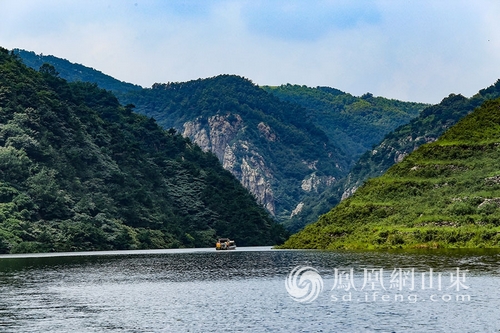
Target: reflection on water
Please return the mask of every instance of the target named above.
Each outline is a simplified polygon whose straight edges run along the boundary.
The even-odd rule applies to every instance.
[[[500,305],[498,297],[500,252],[496,250],[457,251],[367,252],[278,251],[267,248],[243,248],[236,251],[216,251],[212,249],[113,252],[101,253],[82,253],[0,257],[0,331],[12,332],[219,332],[224,329],[233,332],[328,332],[333,331],[360,332],[364,331],[405,332],[451,331],[454,326],[465,332],[499,331],[500,323],[495,314]],[[413,268],[418,272],[431,268],[436,272],[448,272],[457,267],[467,271],[467,283],[471,297],[469,302],[440,301],[430,304],[425,291],[418,292],[423,301],[410,302],[405,298],[405,302],[357,301],[332,301],[335,268],[342,270],[353,269],[361,277],[364,268],[383,268],[388,272],[396,267]],[[286,276],[299,264],[316,268],[324,280],[325,288],[318,299],[309,304],[297,303],[288,296],[284,284]],[[358,292],[363,297],[373,296]]]

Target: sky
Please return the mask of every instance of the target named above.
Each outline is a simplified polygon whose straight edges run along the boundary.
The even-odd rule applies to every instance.
[[[0,0],[0,46],[9,49],[18,48],[59,57],[97,69],[118,79],[148,87],[157,82],[179,82],[225,74],[234,74],[246,77],[259,85],[279,85],[288,83],[311,86],[329,86],[359,96],[367,92],[384,97],[416,102],[437,103],[451,93],[460,93],[468,97],[496,82],[500,77],[500,2],[495,0],[198,0]]]

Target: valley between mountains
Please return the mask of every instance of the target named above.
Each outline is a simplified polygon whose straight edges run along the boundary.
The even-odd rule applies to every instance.
[[[469,98],[452,93],[436,105],[392,100],[367,93],[358,97],[331,87],[309,87],[297,85],[258,86],[248,79],[232,74],[184,82],[156,83],[147,88],[119,81],[94,69],[52,56],[45,56],[22,50],[11,53],[2,50],[2,147],[6,165],[2,170],[3,194],[0,237],[2,252],[27,252],[87,249],[150,248],[209,246],[218,235],[235,238],[243,245],[279,244],[298,231],[282,246],[288,248],[317,248],[474,247],[499,245],[499,213],[496,160],[499,121],[497,115],[500,80]],[[44,119],[57,108],[67,109],[69,120],[36,124],[31,119]],[[54,188],[45,197],[39,185],[43,178],[52,182]]]

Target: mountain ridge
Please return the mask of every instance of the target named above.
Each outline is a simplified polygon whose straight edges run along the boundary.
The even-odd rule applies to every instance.
[[[299,104],[307,110],[310,121],[324,131],[331,141],[336,143],[350,158],[349,165],[353,164],[364,152],[371,149],[373,145],[378,144],[384,135],[401,125],[405,124],[413,118],[417,117],[427,104],[422,103],[406,102],[373,96],[370,92],[358,97],[334,88],[320,86],[313,88],[305,86],[287,84],[275,87],[261,87],[282,100]]]
[[[497,80],[493,85],[481,90],[470,98],[467,98],[459,94],[451,94],[445,98],[438,104],[427,108],[416,118],[412,120],[407,124],[401,126],[385,136],[385,138],[376,146],[362,155],[356,164],[349,173],[346,178],[346,182],[342,190],[342,198],[344,199],[351,195],[367,179],[381,175],[392,165],[399,162],[407,155],[424,143],[434,142],[439,136],[486,100],[493,99],[500,96],[500,80]]]
[[[32,51],[28,51],[20,49],[13,49],[12,52],[20,57],[27,66],[37,70],[44,64],[49,64],[55,67],[60,77],[72,82],[80,81],[85,82],[96,83],[101,88],[115,92],[131,90],[139,90],[143,88],[141,86],[119,80],[96,69],[88,67],[84,65],[70,62],[70,61],[50,55],[37,54]]]

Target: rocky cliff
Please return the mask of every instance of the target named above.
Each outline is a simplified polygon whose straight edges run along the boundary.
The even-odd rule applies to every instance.
[[[237,139],[242,136],[245,129],[243,121],[240,115],[236,114],[228,114],[224,115],[216,115],[212,116],[207,119],[200,117],[192,121],[188,121],[183,124],[183,136],[187,137],[200,146],[205,151],[210,151],[216,155],[223,165],[223,167],[237,177],[240,181],[272,215],[276,215],[275,206],[275,200],[271,184],[273,176],[263,157],[257,152],[257,148],[253,147],[251,143],[245,140]],[[271,130],[269,126],[260,121],[258,128],[268,140],[275,141],[277,137]]]
[[[119,81],[90,68],[51,56],[44,56],[20,50],[15,51],[28,65],[37,69],[44,63],[52,64],[61,76],[71,81],[88,81],[115,92],[123,105],[134,104],[138,112],[154,118],[165,128],[173,128],[201,146],[203,150],[213,152],[228,170],[235,175],[276,218],[289,224],[288,219],[307,211],[309,215],[301,218],[300,223],[296,223],[296,229],[315,219],[323,210],[311,210],[307,208],[312,203],[321,201],[323,206],[335,205],[330,192],[339,186],[339,181],[362,152],[368,149],[386,133],[399,124],[405,123],[423,108],[421,104],[389,100],[368,94],[358,97],[327,87],[308,88],[304,86],[258,87],[249,80],[236,76],[226,75],[186,82],[154,84],[152,89],[146,89]]]
[[[289,230],[298,231],[313,219],[326,213],[333,207],[354,194],[368,179],[380,176],[395,164],[404,163],[405,158],[424,144],[430,144],[436,141],[441,135],[458,121],[479,106],[485,101],[500,97],[500,80],[493,85],[480,91],[471,98],[453,94],[443,99],[441,103],[424,109],[419,116],[412,120],[407,124],[399,127],[390,133],[376,146],[365,152],[346,176],[337,180],[332,186],[312,197],[305,198],[302,205],[296,207],[287,226]],[[305,188],[311,188],[314,183],[314,178],[303,184]]]

